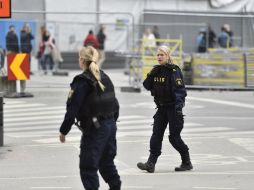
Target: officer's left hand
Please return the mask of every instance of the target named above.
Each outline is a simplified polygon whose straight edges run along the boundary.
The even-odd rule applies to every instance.
[[[183,115],[182,110],[178,110],[176,111],[177,115]]]
[[[60,132],[59,139],[61,143],[64,143],[65,141],[65,135],[61,133]]]
[[[176,112],[177,117],[178,117],[182,118],[183,116],[183,114],[182,109],[177,109]]]

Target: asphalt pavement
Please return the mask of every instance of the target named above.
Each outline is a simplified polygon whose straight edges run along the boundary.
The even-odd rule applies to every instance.
[[[180,157],[167,140],[168,130],[166,131],[163,143],[162,154],[157,163],[155,173],[151,174],[138,170],[136,166],[137,161],[146,161],[149,151],[149,141],[152,130],[153,115],[156,111],[152,98],[143,88],[140,93],[130,92],[121,92],[121,87],[129,86],[129,77],[123,74],[124,70],[106,70],[116,87],[116,94],[119,100],[121,108],[117,136],[118,154],[115,161],[123,182],[122,189],[131,190],[141,189],[172,190],[253,190],[254,180],[254,91],[206,91],[189,90],[184,110],[185,118],[185,126],[181,135],[189,147],[194,169],[187,172],[175,173],[174,167],[180,165]],[[58,130],[65,114],[65,104],[69,89],[69,85],[74,75],[80,71],[71,71],[68,76],[61,76],[43,75],[37,72],[27,83],[27,92],[34,94],[33,98],[4,99],[4,146],[0,148],[0,190],[22,190],[37,189],[46,190],[70,189],[79,190],[83,189],[79,176],[78,162],[79,150],[80,132],[74,125],[67,139],[67,143],[61,144],[58,139]],[[108,189],[107,184],[100,178],[101,190]]]

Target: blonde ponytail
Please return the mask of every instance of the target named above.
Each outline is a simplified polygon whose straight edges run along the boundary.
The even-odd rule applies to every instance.
[[[99,59],[99,54],[97,50],[91,46],[87,46],[89,47],[85,47],[81,48],[80,53],[79,51],[80,57],[81,58],[85,59],[83,63],[86,69],[88,68],[97,81],[102,91],[104,91],[105,87],[101,82],[100,68],[99,67],[97,64],[97,63]]]
[[[96,79],[102,91],[104,91],[105,87],[101,82],[101,79],[99,67],[94,61],[89,65],[89,69],[90,71]]]

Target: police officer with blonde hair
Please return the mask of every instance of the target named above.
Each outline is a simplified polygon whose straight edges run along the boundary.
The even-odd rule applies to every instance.
[[[192,164],[190,160],[189,149],[182,139],[180,134],[183,128],[184,120],[182,110],[184,106],[185,102],[185,98],[187,94],[183,80],[183,76],[179,67],[173,63],[170,57],[170,53],[167,46],[159,46],[157,53],[157,58],[159,65],[156,65],[147,76],[143,83],[143,85],[146,89],[150,91],[152,96],[154,97],[154,101],[158,109],[154,117],[153,131],[152,135],[150,139],[150,154],[148,159],[146,163],[139,162],[136,166],[140,169],[152,173],[155,171],[155,165],[159,156],[161,155],[162,142],[164,133],[169,123],[169,141],[174,148],[179,152],[181,156],[182,162],[180,166],[175,168],[175,171],[183,171],[190,170],[193,168]]]
[[[71,129],[72,125],[75,123],[82,132],[80,151],[80,174],[83,185],[86,190],[99,190],[99,185],[98,170],[106,183],[108,183],[110,190],[121,190],[121,181],[118,172],[114,163],[114,159],[116,155],[116,123],[119,113],[119,105],[115,96],[114,87],[109,77],[104,72],[100,70],[97,64],[99,55],[96,49],[90,46],[81,48],[79,55],[79,67],[83,70],[82,74],[75,76],[72,83],[67,102],[67,109],[64,120],[60,128],[60,133],[59,137],[61,142],[65,142],[65,137]]]

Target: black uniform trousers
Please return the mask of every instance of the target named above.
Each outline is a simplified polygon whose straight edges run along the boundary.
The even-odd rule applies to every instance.
[[[86,190],[99,190],[99,180],[97,172],[99,171],[105,182],[108,183],[110,188],[112,188],[118,184],[121,183],[119,174],[114,163],[114,159],[116,155],[116,124],[112,116],[112,119],[108,119],[99,121],[101,126],[99,128],[91,127],[88,134],[83,134],[81,141],[80,162],[80,174],[83,185]]]
[[[182,116],[177,115],[175,110],[175,106],[173,105],[170,105],[166,106],[158,106],[158,109],[154,117],[153,132],[150,141],[150,155],[148,161],[152,162],[155,164],[156,163],[158,158],[161,154],[162,143],[164,135],[165,129],[166,129],[168,124],[169,124],[169,140],[173,147],[179,152],[181,156],[188,154],[189,154],[188,150],[189,150],[188,146],[186,145],[182,139],[180,134],[183,128],[184,121]]]

